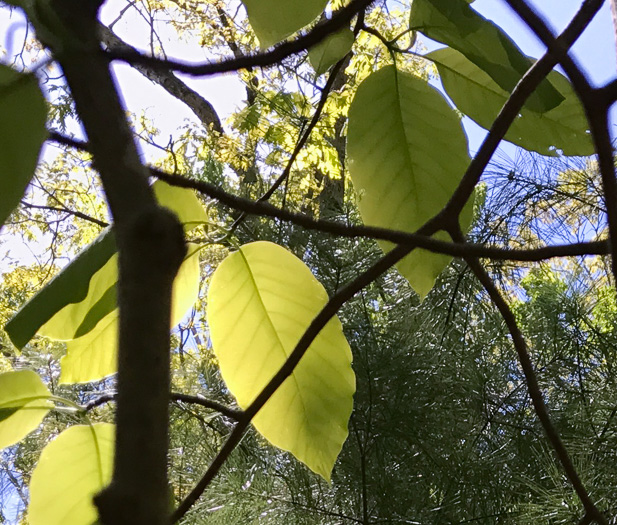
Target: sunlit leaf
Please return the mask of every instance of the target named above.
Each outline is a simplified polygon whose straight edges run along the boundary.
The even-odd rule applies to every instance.
[[[208,217],[202,205],[193,190],[170,185],[158,179],[153,185],[153,190],[157,199],[160,204],[170,209],[176,213],[181,223],[183,223],[185,231],[189,231],[200,225],[208,222]]]
[[[17,312],[5,328],[11,339],[18,348],[22,348],[36,333],[60,340],[67,340],[87,334],[106,316],[116,308],[117,258],[113,256],[116,251],[115,237],[112,229],[108,229],[85,249],[46,286]],[[160,204],[176,212],[186,232],[208,221],[207,215],[193,190],[174,187],[158,180],[152,187]]]
[[[563,151],[564,155],[590,155],[594,153],[593,143],[587,130],[588,124],[584,110],[569,81],[559,73],[553,70],[548,77],[564,98],[562,103],[550,111],[539,113],[524,107],[504,138],[522,147],[543,154],[554,154],[556,148]],[[482,70],[460,53],[452,49],[446,48],[431,53],[426,57],[435,61],[445,89],[459,110],[467,115],[483,127],[489,129],[510,94],[504,91]]]
[[[0,227],[18,204],[33,174],[37,164],[40,150],[47,134],[45,125],[47,114],[46,104],[36,79],[33,75],[19,73],[7,66],[0,65],[0,223]]]
[[[87,296],[91,277],[106,264],[115,252],[115,237],[112,230],[108,229],[83,251],[37,294],[18,311],[5,328],[11,339],[18,348],[22,348],[47,321],[68,305],[82,301]],[[61,336],[60,339],[70,338]]]
[[[354,42],[354,34],[348,27],[328,37],[324,41],[310,49],[308,54],[310,62],[315,70],[316,76],[323,74],[332,66],[344,57],[351,49]]]
[[[442,95],[423,80],[408,73],[397,71],[394,66],[388,66],[371,75],[359,87],[350,109],[347,151],[350,174],[358,197],[360,211],[365,224],[413,232],[439,212],[452,195],[469,163],[466,138],[457,115],[449,106]],[[449,257],[416,250],[396,266],[421,296],[425,296],[434,284],[436,278],[449,261]],[[473,207],[469,202],[461,216],[461,228],[468,228]],[[384,248],[392,247],[387,243],[381,243]]]
[[[36,373],[29,370],[22,370],[0,374],[0,450],[19,441],[32,431],[37,428],[52,406],[48,400],[50,392]]]
[[[242,0],[247,10],[250,23],[260,43],[262,48],[267,48],[289,36],[310,23],[320,15],[327,4],[327,0]]]
[[[411,12],[411,27],[421,32],[430,38],[443,43],[459,51],[489,75],[505,91],[511,92],[520,79],[530,66],[529,60],[502,29],[478,13],[464,0],[413,0]],[[563,102],[563,97],[548,80],[544,80],[529,98],[527,104],[529,108],[539,112],[548,111]]]
[[[67,342],[67,353],[61,360],[61,370],[60,383],[80,383],[97,380],[115,373],[117,369],[117,350],[118,310],[116,308],[98,322],[95,328],[85,335]],[[200,280],[199,255],[199,247],[192,246],[175,279],[172,300],[172,312],[171,327],[175,326],[183,319],[187,312],[194,304],[198,297]]]
[[[80,425],[69,427],[44,448],[33,472],[29,487],[30,501],[28,508],[28,521],[30,525],[92,525],[97,519],[97,511],[91,499],[111,481],[113,460],[115,427],[111,424],[101,423],[91,426]]]
[[[116,296],[115,292],[118,275],[117,266],[117,254],[114,254],[101,269],[92,276],[86,297],[79,302],[69,304],[57,313],[39,329],[38,334],[58,340],[65,341],[84,335],[94,328],[99,321],[116,308]],[[89,330],[85,329],[84,322]],[[91,311],[92,315],[88,316]]]
[[[255,242],[244,246],[226,258],[216,271],[210,285],[207,314],[214,351],[219,361],[222,376],[241,407],[246,408],[281,367],[313,319],[327,302],[326,291],[302,261],[280,246],[267,242]],[[319,334],[292,374],[275,393],[253,420],[254,427],[272,444],[290,452],[314,471],[328,480],[335,461],[348,434],[347,426],[352,408],[355,379],[351,366],[351,352],[338,319],[334,317]]]

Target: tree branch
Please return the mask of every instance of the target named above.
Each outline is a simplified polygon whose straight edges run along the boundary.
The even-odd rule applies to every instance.
[[[276,45],[272,50],[252,55],[228,59],[218,62],[199,64],[190,64],[174,60],[167,60],[143,55],[137,52],[105,52],[109,58],[123,61],[132,64],[139,64],[159,70],[171,70],[195,76],[204,76],[236,71],[256,67],[267,67],[278,63],[292,55],[297,54],[319,43],[331,34],[341,29],[352,20],[354,16],[368,7],[375,0],[352,0],[348,5],[335,12],[331,19],[319,23],[310,31],[294,40]]]
[[[166,70],[152,68],[142,64],[133,64],[134,68],[151,81],[159,85],[171,95],[186,104],[207,128],[211,127],[216,132],[223,133],[222,125],[219,117],[216,111],[212,105],[198,93],[188,86],[170,71]],[[102,42],[106,47],[109,52],[121,52],[138,53],[138,51],[118,37],[112,30],[100,23],[98,27]]]
[[[586,510],[587,515],[592,517],[602,525],[609,525],[607,521],[591,499],[576,470],[559,434],[553,425],[541,392],[532,362],[527,349],[527,344],[519,328],[514,314],[489,276],[478,260],[472,257],[465,257],[465,260],[477,278],[483,286],[504,320],[511,336],[535,411],[554,450],[569,480]],[[450,232],[453,239],[459,242],[465,240],[460,228]]]
[[[41,205],[36,205],[23,200],[19,201],[25,208],[39,209],[59,212],[62,213],[66,213],[76,217],[93,223],[104,228],[110,225],[106,222],[81,212],[64,207],[57,207]]]
[[[569,77],[578,96],[583,104],[589,124],[597,155],[604,190],[609,230],[609,237],[611,241],[612,268],[614,277],[617,283],[617,225],[617,180],[615,176],[615,168],[613,160],[613,151],[608,124],[608,110],[613,101],[608,99],[602,89],[594,89],[589,82],[576,62],[567,53],[567,49],[561,40],[555,38],[551,30],[543,19],[523,0],[506,0],[508,4],[550,50],[555,49],[560,55],[560,63]],[[579,13],[585,9],[592,17],[598,11],[603,2],[599,0],[588,0],[581,9]]]

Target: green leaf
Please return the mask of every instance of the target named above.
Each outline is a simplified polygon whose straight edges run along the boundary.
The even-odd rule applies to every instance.
[[[67,341],[86,334],[96,326],[98,322],[117,307],[115,290],[118,277],[118,272],[117,268],[118,260],[116,253],[91,278],[87,294],[81,301],[69,304],[59,311],[37,331],[39,335],[62,341]]]
[[[284,39],[315,20],[323,12],[328,0],[241,0],[246,8],[250,23],[260,43],[262,48],[267,48]]]
[[[22,370],[0,374],[0,450],[19,441],[32,431],[37,428],[45,416],[53,406],[49,401],[50,392],[36,373],[29,370]]]
[[[113,460],[115,425],[100,423],[91,426],[81,425],[73,426],[64,431],[45,447],[33,472],[29,487],[30,499],[28,510],[28,524],[33,525],[90,525],[96,522],[98,513],[91,499],[111,481]]]
[[[284,363],[313,319],[327,302],[327,293],[304,263],[282,247],[269,242],[253,242],[227,257],[213,275],[209,291],[207,313],[213,349],[218,359],[222,375],[228,387],[242,408],[247,408]],[[290,453],[328,481],[335,461],[348,434],[347,425],[352,410],[355,379],[351,366],[352,355],[339,321],[335,316],[321,331],[292,374],[279,388],[253,420],[254,427],[272,444]]]
[[[5,329],[13,342],[18,348],[22,348],[34,335],[38,330],[58,312],[71,303],[78,303],[86,298],[90,281],[93,275],[106,264],[115,252],[115,237],[112,230],[108,229],[86,248],[49,283],[36,295],[22,307],[6,326]]]
[[[594,154],[594,147],[591,137],[587,131],[588,125],[584,110],[569,81],[559,73],[553,70],[548,77],[564,98],[563,102],[552,110],[542,113],[524,107],[504,138],[524,148],[546,155],[555,154],[555,148],[562,150],[565,155],[576,155],[585,156]],[[510,94],[503,90],[482,70],[460,53],[452,49],[446,48],[428,54],[427,58],[435,62],[445,89],[459,110],[467,115],[482,127],[489,129]]]
[[[196,227],[208,222],[208,217],[194,190],[170,185],[160,180],[154,183],[152,187],[158,202],[176,213],[181,223],[183,223],[185,231],[190,231]]]
[[[358,198],[360,211],[365,224],[413,232],[439,212],[452,195],[469,163],[466,138],[457,115],[441,94],[423,80],[405,72],[397,71],[394,66],[387,66],[366,78],[359,87],[349,111],[347,151],[349,170]],[[434,284],[436,278],[451,259],[417,249],[396,265],[420,296],[425,296]],[[468,202],[461,216],[461,227],[466,230],[471,219],[472,203]],[[385,249],[392,248],[390,243],[379,243]],[[447,239],[442,233],[436,238]]]
[[[115,373],[117,369],[117,345],[118,311],[116,308],[99,321],[94,328],[85,335],[68,341],[66,354],[61,360],[61,370],[60,383],[66,384],[75,383],[81,383],[98,380]],[[200,285],[199,247],[193,246],[182,264],[174,282],[172,305],[172,312],[171,327],[175,326],[181,321],[197,299]]]
[[[443,43],[459,51],[489,75],[504,91],[511,92],[530,66],[529,60],[503,30],[479,14],[464,0],[414,0],[411,11],[411,27],[420,31],[430,38]],[[538,112],[548,111],[563,102],[563,97],[548,80],[544,80],[528,100],[528,107]]]
[[[18,204],[36,168],[41,147],[47,135],[46,125],[47,110],[45,100],[41,92],[36,79],[33,75],[19,73],[7,66],[0,65],[0,223],[0,227]]]
[[[353,32],[348,27],[330,36],[319,44],[309,49],[308,56],[311,63],[315,70],[316,76],[323,74],[332,66],[344,57],[351,49],[355,39]]]
[[[18,348],[22,348],[36,333],[60,340],[67,340],[87,334],[108,314],[116,308],[115,285],[117,279],[116,258],[110,260],[116,251],[115,237],[111,227],[101,235],[69,264],[46,286],[17,312],[5,328],[11,339]],[[184,225],[185,231],[189,231],[202,224],[209,222],[207,216],[194,191],[190,189],[174,187],[158,180],[153,186],[153,190],[160,204],[174,211]],[[93,281],[93,276],[98,273],[97,279]]]

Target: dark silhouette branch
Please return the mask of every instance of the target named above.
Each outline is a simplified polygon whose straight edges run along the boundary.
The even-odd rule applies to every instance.
[[[70,209],[65,207],[57,207],[41,205],[38,205],[22,200],[20,202],[25,208],[34,209],[38,209],[58,212],[65,213],[95,224],[104,228],[110,225],[107,222],[103,221],[79,211]]]
[[[604,95],[605,90],[593,88],[575,60],[567,54],[567,49],[562,40],[555,38],[551,30],[543,19],[523,0],[506,0],[508,4],[548,48],[556,50],[560,56],[560,62],[571,82],[584,107],[588,121],[597,156],[603,187],[609,231],[609,237],[612,243],[612,267],[614,278],[617,283],[617,246],[614,241],[617,237],[617,182],[613,158],[613,149],[610,137],[608,117],[609,108],[613,101]],[[603,2],[599,0],[590,0],[583,5],[579,13],[584,9],[594,14],[598,11]]]
[[[511,260],[535,262],[557,257],[564,257],[594,255],[606,255],[610,252],[608,242],[604,240],[524,249],[509,249],[469,243],[456,243],[438,240],[429,236],[377,227],[358,225],[350,225],[327,220],[315,219],[304,214],[296,213],[278,208],[266,202],[257,202],[231,194],[213,184],[167,173],[155,168],[150,168],[151,175],[175,186],[193,189],[218,201],[227,206],[245,213],[275,218],[293,223],[307,229],[350,238],[363,237],[389,241],[396,244],[408,245],[455,257],[470,256],[500,260]],[[65,145],[71,146],[87,151],[89,144],[51,132],[50,139]]]
[[[192,404],[196,404],[218,412],[231,419],[240,420],[243,414],[241,410],[229,407],[213,400],[208,399],[200,395],[194,395],[172,392],[169,398],[174,401]],[[100,396],[82,407],[83,411],[89,411],[106,403],[115,401],[117,393],[108,393]]]
[[[212,105],[198,93],[187,85],[172,72],[167,70],[155,69],[142,64],[133,64],[134,68],[151,81],[159,85],[171,95],[186,104],[207,128],[211,127],[216,132],[223,133],[222,125],[219,117],[216,111]],[[99,32],[102,42],[110,52],[123,52],[138,53],[138,51],[118,37],[111,29],[99,23]]]
[[[119,60],[135,65],[139,64],[159,70],[171,70],[195,76],[205,76],[258,67],[266,67],[274,65],[291,56],[306,50],[319,43],[327,37],[349,24],[353,17],[368,7],[375,0],[352,0],[348,5],[335,12],[330,19],[317,24],[312,30],[294,40],[276,45],[272,50],[247,56],[230,58],[222,61],[202,64],[190,64],[178,61],[162,59],[144,55],[137,52],[106,52],[107,58]]]
[[[525,339],[519,327],[514,314],[486,271],[478,260],[473,257],[465,257],[466,262],[482,285],[497,308],[505,322],[512,339],[526,383],[529,395],[532,401],[535,411],[565,473],[582,503],[588,516],[592,517],[602,525],[608,525],[608,522],[592,500],[581,479],[558,432],[552,422],[539,385],[533,364],[530,357]],[[459,228],[450,232],[453,240],[461,242],[465,239]]]

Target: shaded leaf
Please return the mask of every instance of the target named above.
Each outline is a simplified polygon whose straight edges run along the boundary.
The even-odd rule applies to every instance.
[[[524,148],[546,155],[554,154],[555,148],[562,150],[565,155],[578,155],[585,156],[594,154],[594,147],[591,137],[587,132],[588,124],[584,110],[569,81],[559,73],[553,70],[548,77],[564,98],[563,103],[551,110],[542,114],[525,107],[509,129],[505,139]],[[503,90],[482,70],[460,53],[452,49],[446,48],[431,53],[426,57],[435,61],[445,89],[459,110],[471,118],[482,127],[489,129],[510,94]]]
[[[61,370],[60,383],[82,383],[101,379],[117,372],[117,347],[118,311],[115,307],[110,313],[100,320],[94,328],[85,335],[68,341],[67,346],[67,353],[61,360]],[[171,327],[177,325],[185,316],[197,299],[200,285],[199,247],[192,246],[184,260],[174,282],[172,302],[172,312]]]
[[[50,392],[36,373],[29,370],[22,370],[0,374],[0,450],[19,441],[32,431],[37,428],[52,406],[49,400]]]
[[[43,449],[41,456],[33,472],[29,487],[30,499],[28,510],[28,518],[30,525],[91,525],[97,520],[98,514],[92,499],[111,479],[113,461],[115,425],[100,423],[91,426],[79,425],[70,427],[59,435]]]
[[[394,66],[387,66],[366,78],[359,87],[350,108],[347,150],[349,171],[357,193],[360,212],[365,224],[413,232],[439,212],[452,195],[469,163],[466,138],[457,115],[439,92],[424,81],[408,73],[397,71]],[[425,296],[434,284],[436,278],[452,258],[416,249],[396,266],[420,296]],[[467,203],[461,218],[461,228],[466,229],[470,224],[473,204]],[[388,249],[393,245],[383,242],[381,246]],[[438,238],[447,239],[442,233]]]
[[[511,92],[530,66],[528,59],[504,31],[478,13],[464,0],[413,0],[411,12],[411,27],[421,32],[430,38],[443,43],[459,51],[489,75],[504,91]],[[563,97],[548,80],[544,80],[529,98],[527,104],[529,108],[539,112],[548,111],[563,102]]]
[[[262,48],[267,48],[289,36],[310,23],[320,15],[327,4],[327,0],[241,0],[246,8],[250,23],[260,43]]]
[[[326,291],[302,261],[283,248],[270,242],[255,242],[244,246],[226,258],[213,275],[209,291],[207,313],[213,347],[219,362],[222,376],[241,407],[246,408],[281,367],[313,319],[327,302]],[[352,410],[355,379],[351,366],[352,355],[338,319],[334,317],[319,334],[289,378],[279,388],[253,420],[254,427],[272,444],[291,453],[315,472],[328,480],[335,461],[348,434],[347,425]]]
[[[319,44],[309,49],[308,56],[317,76],[321,75],[345,56],[351,49],[355,38],[353,32],[348,27],[330,36]]]
[[[47,110],[45,100],[41,92],[36,79],[33,75],[20,73],[7,66],[0,65],[0,136],[0,227],[18,204],[36,168],[41,147],[47,135],[46,126]]]

